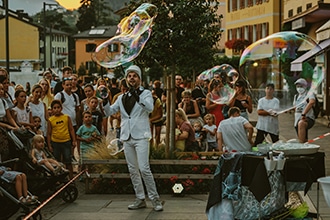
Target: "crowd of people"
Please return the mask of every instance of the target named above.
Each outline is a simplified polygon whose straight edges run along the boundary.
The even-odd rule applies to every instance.
[[[137,209],[146,207],[144,190],[142,178],[146,186],[147,193],[156,211],[163,210],[149,164],[149,146],[160,148],[162,128],[166,122],[165,117],[166,91],[159,80],[155,80],[150,88],[142,87],[141,69],[135,65],[131,65],[125,72],[125,77],[120,82],[114,78],[108,81],[101,77],[97,79],[95,84],[91,83],[79,83],[79,77],[73,73],[72,68],[67,66],[62,69],[63,76],[61,81],[55,82],[50,71],[45,71],[38,83],[27,90],[22,85],[10,86],[8,72],[4,69],[0,69],[0,126],[6,129],[29,129],[43,139],[39,138],[30,154],[34,163],[46,165],[56,175],[59,169],[69,172],[69,178],[73,177],[72,159],[76,147],[80,157],[84,159],[89,149],[93,148],[93,143],[98,140],[108,132],[114,130],[124,147],[124,152],[136,196],[135,202],[127,207],[131,209]],[[177,129],[175,136],[176,143],[174,151],[251,151],[252,147],[262,143],[268,133],[274,143],[279,140],[279,133],[278,116],[276,110],[279,105],[279,101],[274,95],[275,88],[273,83],[267,84],[265,88],[265,96],[258,101],[257,109],[258,117],[256,137],[253,141],[254,128],[249,121],[248,115],[253,111],[252,97],[248,94],[246,82],[240,79],[234,82],[231,86],[236,92],[226,105],[216,101],[222,97],[220,91],[225,83],[220,74],[214,74],[214,78],[205,80],[196,79],[195,87],[191,89],[184,88],[182,76],[176,74],[175,79],[176,104],[175,119]],[[300,142],[306,142],[308,130],[313,126],[315,120],[312,107],[315,102],[315,97],[309,97],[307,102],[299,101],[306,98],[307,81],[299,78],[296,82],[297,94],[293,104],[299,103],[295,110],[295,126]],[[54,154],[55,160],[48,160],[41,152],[44,146],[40,142],[47,142],[47,148]],[[1,149],[0,154],[4,160],[6,151]],[[225,108],[229,108],[228,116],[223,112]],[[60,166],[58,162],[65,164],[65,168]]]

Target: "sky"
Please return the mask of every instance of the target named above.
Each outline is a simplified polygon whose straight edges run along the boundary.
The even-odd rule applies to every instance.
[[[80,7],[80,0],[55,0],[61,5],[67,9],[76,9]]]

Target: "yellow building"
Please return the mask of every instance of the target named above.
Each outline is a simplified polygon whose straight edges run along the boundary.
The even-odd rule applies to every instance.
[[[73,36],[75,40],[75,51],[76,61],[75,59],[76,67],[77,71],[82,65],[89,73],[89,70],[94,69],[96,64],[92,59],[92,54],[95,50],[97,46],[114,36],[116,34],[117,26],[104,26],[100,27],[96,27],[86,31],[84,31]],[[109,50],[112,54],[114,56],[120,52],[119,45],[110,45]]]
[[[9,27],[8,31],[9,35],[9,46],[8,44],[9,51],[9,55],[10,63],[9,65],[11,69],[19,69],[23,62],[28,62],[32,64],[34,70],[40,69],[39,48],[39,32],[38,27],[34,25],[26,18],[18,15],[10,11],[9,16]],[[5,18],[4,13],[0,13],[0,66],[5,67],[6,65],[6,33]]]
[[[227,7],[225,19],[226,19],[225,27],[226,29],[226,42],[231,40],[242,39],[247,40],[252,43],[273,33],[281,31],[282,13],[281,9],[282,7],[282,0],[227,0]],[[235,55],[239,56],[241,51],[234,51],[230,49],[226,48],[226,55],[231,56]]]

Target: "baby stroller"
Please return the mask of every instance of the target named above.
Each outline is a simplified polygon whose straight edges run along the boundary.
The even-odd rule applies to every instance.
[[[64,172],[58,175],[54,175],[47,167],[37,165],[32,162],[30,154],[32,146],[31,141],[35,134],[29,130],[17,131],[10,130],[7,133],[15,148],[13,154],[19,157],[19,166],[18,170],[25,173],[28,178],[28,186],[30,191],[34,194],[39,196],[46,192],[55,192],[69,182],[68,173]],[[75,201],[78,196],[78,190],[74,184],[69,184],[62,192],[60,195],[65,202],[71,202]],[[46,150],[45,151],[47,156],[52,158],[52,154]]]
[[[21,211],[22,214],[16,219],[20,219],[28,214],[34,209],[41,204],[38,200],[34,203],[28,204],[22,203],[17,199],[15,195],[16,195],[15,186],[6,179],[1,176],[0,179],[0,205],[1,203],[0,210],[0,220],[4,220],[7,219],[12,216],[21,208],[22,212]],[[8,166],[11,162],[15,162],[19,160],[20,159],[13,159],[0,163],[0,166]],[[41,219],[41,215],[40,211],[38,211],[31,217],[34,219]],[[28,193],[31,197],[32,194],[29,191]]]

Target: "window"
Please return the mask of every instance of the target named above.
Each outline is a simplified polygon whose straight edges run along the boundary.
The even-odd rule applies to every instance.
[[[302,11],[302,6],[299,6],[297,9],[297,14],[301,13]]]
[[[293,16],[293,9],[290,9],[288,12],[288,16],[289,18]]]
[[[307,5],[306,3],[306,9],[308,9],[312,7],[312,3],[308,3]]]
[[[96,44],[93,44],[89,43],[91,44],[86,44],[86,52],[90,53],[88,52],[94,52],[96,48]]]
[[[108,52],[119,52],[119,48],[118,44],[112,44],[108,46]]]

